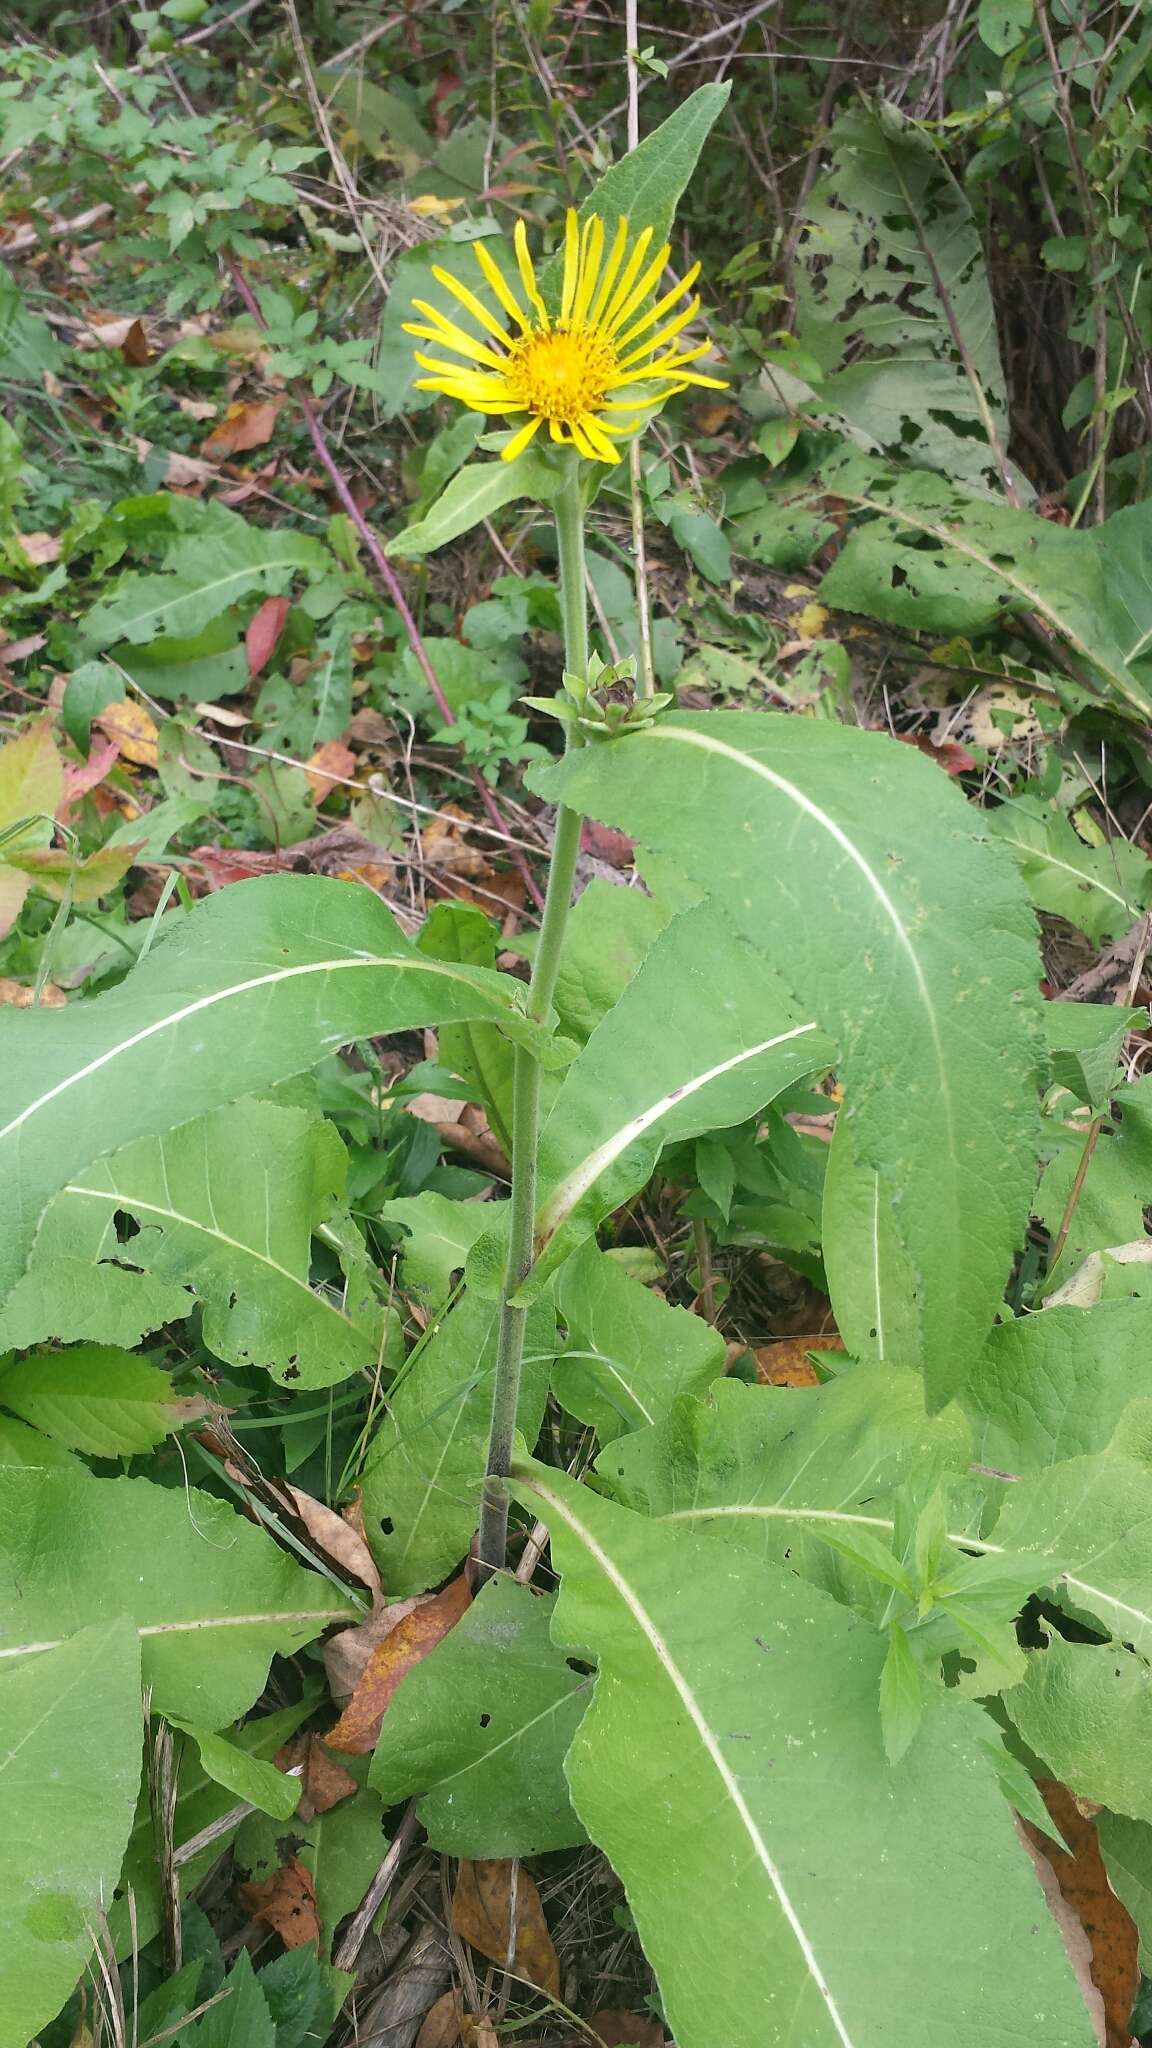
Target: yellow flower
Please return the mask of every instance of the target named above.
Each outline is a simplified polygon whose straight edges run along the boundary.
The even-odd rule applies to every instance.
[[[518,456],[546,421],[553,442],[574,445],[580,455],[606,464],[620,461],[615,441],[629,439],[642,423],[641,416],[691,384],[726,389],[723,381],[690,368],[710,347],[706,340],[686,347],[676,340],[700,311],[700,297],[690,296],[700,265],[643,311],[669,259],[670,247],[665,243],[649,258],[651,227],[633,237],[627,218],[620,218],[609,247],[602,218],[594,215],[581,226],[575,210],[567,211],[560,315],[551,319],[541,294],[521,221],[513,237],[526,307],[512,290],[481,241],[473,245],[482,273],[510,325],[507,332],[473,292],[438,266],[432,273],[482,331],[482,339],[422,299],[412,301],[424,324],[406,323],[406,331],[462,359],[459,364],[417,351],[416,362],[428,373],[416,388],[440,392],[483,414],[529,416],[501,453],[506,461]]]

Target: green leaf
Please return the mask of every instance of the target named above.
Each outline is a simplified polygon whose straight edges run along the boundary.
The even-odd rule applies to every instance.
[[[1049,1050],[1053,1080],[1093,1107],[1104,1105],[1116,1091],[1118,1066],[1125,1038],[1132,1029],[1143,1028],[1149,1018],[1147,1009],[1114,1005],[1051,1001],[1044,1005],[1044,1024]]]
[[[363,1785],[359,1793],[306,1823],[296,1817],[289,1828],[259,1813],[246,1818],[236,1837],[234,1853],[237,1866],[255,1882],[269,1878],[295,1853],[313,1876],[318,1914],[323,1932],[326,1953],[330,1952],[340,1921],[361,1902],[388,1848],[388,1839],[383,1830],[383,1807],[375,1793]],[[344,1764],[367,1765],[367,1759],[344,1759]]]
[[[980,0],[977,23],[980,40],[996,55],[1007,55],[1023,41],[1032,27],[1034,19],[1034,0]]]
[[[78,1462],[64,1447],[45,1437],[23,1423],[0,1413],[0,1467],[9,1466],[62,1469],[74,1468]]]
[[[61,715],[65,730],[83,752],[87,753],[90,745],[92,720],[110,705],[122,702],[125,696],[124,675],[109,663],[93,661],[82,664],[68,678],[61,707]]]
[[[98,1479],[78,1466],[69,1470],[7,1469],[0,1501],[0,1683],[15,1663],[50,1649],[90,1621],[129,1615],[141,1638],[144,1679],[152,1688],[155,1711],[187,1716],[205,1729],[219,1728],[242,1714],[260,1694],[273,1652],[289,1652],[317,1636],[330,1621],[356,1614],[355,1606],[328,1581],[305,1571],[266,1535],[223,1502],[199,1491],[172,1490],[143,1479]]]
[[[1009,438],[1007,397],[980,231],[961,186],[924,128],[887,105],[853,107],[839,116],[827,138],[831,165],[813,189],[797,250],[797,339],[825,371],[813,409],[842,416],[851,437],[867,448],[903,457],[913,446],[917,461],[982,490],[1004,488],[999,463]]]
[[[1017,876],[978,838],[979,822],[963,798],[925,759],[879,735],[779,714],[710,713],[677,717],[611,746],[584,748],[528,779],[540,792],[630,832],[712,893],[747,941],[781,965],[804,1018],[814,1019],[841,1043],[840,1069],[857,1160],[881,1174],[917,1284],[920,1359],[934,1403],[949,1398],[983,1349],[1019,1241],[1020,1219],[1031,1195],[1036,1128],[1030,1099],[1038,1033],[1038,959],[1032,922]],[[649,1029],[648,1061],[666,1040]],[[566,1078],[553,1120],[580,1067],[579,1060]],[[731,975],[721,983],[726,999],[737,995]]]
[[[519,1495],[548,1521],[562,1586],[554,1630],[558,1640],[598,1659],[601,1675],[567,1762],[574,1807],[624,1883],[633,1917],[659,1981],[662,2006],[681,2048],[755,2042],[766,2048],[867,2048],[893,2039],[893,2013],[915,2011],[915,2031],[989,2048],[1011,2033],[1040,2041],[1035,2015],[1042,2013],[1045,2048],[1087,2048],[1093,2036],[1054,1927],[1039,1911],[1035,1882],[983,1748],[979,1709],[938,1692],[930,1700],[916,1742],[895,1770],[885,1760],[878,1708],[884,1638],[795,1577],[765,1564],[738,1570],[730,1548],[714,1538],[643,1521],[553,1471],[518,1465]],[[980,1970],[939,1972],[940,1953],[980,1957]]]
[[[527,1856],[575,1846],[586,1838],[572,1811],[563,1771],[563,1760],[586,1705],[590,1681],[551,1642],[548,1627],[555,1602],[507,1578],[491,1579],[452,1631],[404,1678],[385,1715],[368,1779],[387,1807],[416,1794],[419,1817],[433,1849],[459,1857]]]
[[[627,216],[634,235],[650,227],[654,248],[668,239],[679,200],[689,183],[710,130],[726,105],[730,90],[729,84],[709,84],[699,87],[675,112],[599,179],[579,209],[579,223],[597,215],[612,229],[620,216]],[[546,301],[558,300],[562,273],[562,252],[552,257],[541,274],[541,290]]]
[[[300,1780],[288,1777],[273,1765],[223,1737],[170,1715],[171,1723],[195,1742],[204,1771],[217,1784],[223,1787],[237,1800],[246,1802],[275,1818],[286,1820],[294,1814],[299,1803],[301,1788]]]
[[[866,1528],[828,1521],[813,1521],[812,1528],[815,1537],[839,1552],[872,1578],[914,1602],[916,1598],[916,1588],[911,1576],[887,1544]]]
[[[96,1265],[83,1256],[42,1255],[37,1243],[28,1268],[0,1306],[0,1348],[26,1349],[51,1337],[65,1343],[87,1338],[101,1344],[129,1348],[169,1321],[179,1321],[189,1312],[190,1300],[184,1289],[111,1262]]]
[[[1036,1550],[1058,1560],[1052,1575],[1053,1588],[1065,1608],[1148,1656],[1152,1653],[1152,1469],[1144,1460],[1115,1449],[1102,1454],[1069,1459],[1022,1479],[1006,1490],[1005,1502],[992,1533],[998,1546],[1015,1554]]]
[[[454,1279],[462,1273],[475,1242],[492,1229],[494,1209],[487,1203],[453,1200],[430,1189],[416,1196],[402,1198],[383,1204],[378,1212],[381,1222],[400,1225],[407,1233],[400,1247],[405,1290],[418,1296],[423,1307],[436,1312],[446,1305],[453,1290]]]
[[[189,639],[199,634],[233,603],[255,591],[274,595],[288,588],[295,574],[310,573],[316,578],[332,568],[331,554],[321,542],[287,528],[259,528],[238,520],[235,528],[226,535],[206,534],[181,541],[172,554],[172,571],[153,575],[128,574],[115,597],[94,607],[81,627],[84,645],[95,653],[121,641],[135,646],[158,638]]]
[[[1066,1211],[1071,1219],[1060,1259],[1048,1269],[1046,1290],[1058,1289],[1092,1252],[1132,1245],[1144,1235],[1144,1212],[1152,1179],[1152,1075],[1128,1087],[1117,1087],[1110,1098],[1109,1112],[1079,1187],[1075,1204],[1069,1207],[1072,1190],[1079,1178],[1087,1135],[1085,1129],[1058,1133],[1060,1141],[1043,1175],[1031,1208],[1055,1239]]]
[[[466,1553],[477,1521],[492,1402],[492,1386],[500,1306],[471,1290],[431,1329],[390,1393],[387,1413],[374,1435],[362,1475],[365,1530],[392,1598],[421,1591],[438,1583]],[[528,1318],[517,1424],[527,1441],[534,1442],[543,1416],[555,1343],[552,1304],[541,1301]]]
[[[553,1377],[555,1396],[572,1415],[595,1428],[602,1443],[664,1418],[675,1396],[699,1393],[724,1372],[725,1340],[698,1316],[670,1305],[630,1276],[590,1242],[561,1267],[556,1302],[568,1330],[566,1347],[557,1359]]]
[[[473,1092],[469,1098],[485,1106],[491,1130],[510,1156],[513,1048],[494,1026],[479,1021],[442,1028],[439,1037],[440,1058]],[[495,970],[498,938],[490,920],[476,907],[461,903],[440,903],[433,908],[418,937],[418,949],[429,957]]]
[[[837,1327],[850,1354],[861,1361],[914,1358],[918,1340],[915,1274],[907,1251],[901,1241],[896,1224],[899,1196],[873,1167],[859,1164],[854,1151],[855,1126],[848,1117],[838,1116],[829,1148],[822,1194],[821,1218],[825,1275]]]
[[[964,1394],[964,1405],[972,1426],[974,1457],[985,1466],[1014,1473],[1037,1472],[1066,1458],[1105,1450],[1128,1403],[1148,1390],[1146,1360],[1152,1337],[1152,1300],[1103,1302],[1091,1308],[1051,1306],[1041,1312],[1007,1321],[995,1330]]]
[[[733,932],[710,904],[680,915],[657,937],[634,976],[566,1073],[541,1136],[537,1282],[649,1179],[664,1143],[743,1121],[803,1074],[831,1063],[835,1051],[809,1014],[795,1007],[758,947]],[[583,750],[600,756],[631,750],[633,741]]]
[[[1152,891],[1152,861],[1121,837],[1101,848],[1086,847],[1065,814],[1032,798],[1018,798],[984,814],[986,825],[995,838],[1012,851],[1036,908],[1062,916],[1099,945],[1127,930],[1139,917]]]
[[[1147,1977],[1152,1967],[1152,1827],[1147,1823],[1102,1811],[1096,1818],[1097,1837],[1111,1886],[1136,1923],[1140,1941],[1140,1968]]]
[[[1024,1680],[1004,1694],[1003,1705],[1026,1743],[1048,1766],[1051,1774],[1078,1796],[1137,1820],[1152,1821],[1152,1672],[1142,1658],[1119,1646],[1072,1643],[1053,1633],[1046,1649],[1028,1653]]]
[[[174,1390],[168,1373],[123,1350],[87,1343],[72,1350],[26,1358],[0,1367],[0,1404],[69,1448],[105,1458],[148,1451],[188,1422],[204,1414],[207,1404],[199,1399],[182,1399]]]
[[[571,912],[566,928],[554,1002],[563,1032],[582,1045],[616,1002],[669,922],[669,909],[639,888],[622,887],[596,877],[583,890]]]
[[[453,477],[434,506],[422,519],[407,527],[388,542],[387,553],[405,559],[415,559],[446,545],[512,502],[523,498],[551,502],[563,482],[563,474],[542,454],[529,448],[512,460],[466,465]]]
[[[889,1642],[880,1681],[880,1713],[885,1752],[891,1765],[896,1766],[905,1755],[920,1728],[924,1709],[924,1686],[920,1670],[910,1650],[906,1633],[899,1623],[893,1623],[889,1630]]]
[[[437,402],[433,393],[414,389],[416,381],[425,374],[416,362],[416,351],[426,352],[424,345],[404,331],[404,324],[423,320],[413,301],[418,298],[446,307],[453,302],[433,274],[433,267],[445,270],[474,293],[498,321],[505,317],[480,269],[472,245],[440,241],[401,253],[390,275],[390,288],[380,325],[376,361],[384,388],[380,408],[384,420],[394,419],[401,413],[423,410]],[[513,249],[502,236],[485,237],[485,247],[510,286],[520,288]]]
[[[58,1233],[67,1243],[85,1242],[93,1261],[124,1259],[117,1218],[127,1214],[138,1224],[128,1255],[144,1272],[186,1287],[204,1306],[203,1341],[216,1356],[237,1367],[256,1366],[297,1389],[324,1387],[377,1364],[384,1341],[386,1316],[369,1280],[367,1254],[351,1220],[338,1205],[344,1193],[346,1154],[334,1126],[307,1111],[248,1098],[159,1136],[137,1141],[86,1169],[81,1180],[69,1182],[46,1213],[30,1270],[36,1272],[42,1245]],[[311,1235],[323,1225],[338,1230],[351,1247],[342,1285],[310,1285]]]
[[[184,2048],[277,2048],[276,2032],[266,2000],[253,1970],[250,1955],[242,1949],[227,1977],[223,1995],[181,2039]]]
[[[49,1648],[0,1676],[0,1830],[5,1848],[0,1870],[0,1942],[5,1960],[0,1984],[0,2041],[4,2048],[23,2048],[64,2004],[90,1954],[100,1913],[116,1882],[132,1821],[141,1764],[140,1653],[134,1629],[121,1619],[84,1626],[72,1640]]]
[[[125,984],[62,1010],[4,1010],[0,1022],[0,1289],[19,1277],[40,1215],[53,1194],[93,1160],[127,1141],[159,1132],[314,1064],[329,1051],[354,1038],[477,1016],[503,1021],[517,1038],[536,1037],[520,1012],[516,984],[481,971],[429,961],[412,946],[371,891],[319,878],[286,875],[237,884],[207,899],[158,944]]]

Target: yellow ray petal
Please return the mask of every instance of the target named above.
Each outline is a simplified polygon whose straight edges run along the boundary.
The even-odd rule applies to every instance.
[[[626,297],[618,291],[608,314],[606,323],[609,333],[613,334],[628,321],[656,285],[671,255],[670,244],[665,244],[633,284]]]
[[[567,430],[566,423],[553,419],[549,423],[550,436],[553,442],[562,445],[567,445],[571,438]]]
[[[414,360],[423,368],[438,374],[450,376],[455,383],[484,389],[491,396],[505,391],[511,396],[511,388],[502,376],[485,375],[478,371],[470,371],[465,364],[448,362],[417,350]]]
[[[514,232],[514,244],[521,281],[527,298],[536,313],[540,326],[544,332],[550,331],[549,317],[538,287],[528,247],[526,229],[523,220],[517,220]]]
[[[575,209],[571,208],[566,211],[563,277],[560,316],[560,324],[565,326],[569,324],[579,279],[581,237],[578,216]]]
[[[507,340],[506,333],[488,310],[470,289],[455,279],[450,273],[439,266],[432,266],[432,274],[440,284],[454,296],[457,300],[486,331],[504,345]]]
[[[572,326],[579,327],[585,324],[589,304],[599,276],[604,242],[603,220],[597,215],[592,217],[585,227],[581,255],[579,280],[571,315]]]
[[[641,334],[658,322],[669,308],[690,291],[701,269],[701,265],[698,260],[691,268],[682,281],[665,294],[645,316],[616,337],[616,345],[618,349],[626,348]]]
[[[646,228],[639,235],[630,252],[611,298],[605,306],[598,310],[597,325],[611,332],[617,310],[625,300],[644,262],[652,237],[652,228]]]
[[[516,433],[508,444],[501,452],[502,459],[506,461],[514,460],[528,445],[542,424],[542,418],[538,415],[532,418]]]
[[[488,250],[481,240],[472,245],[476,259],[494,295],[510,318],[514,320],[525,333],[530,331],[531,324]]]
[[[620,216],[611,249],[603,270],[599,289],[587,316],[589,326],[596,326],[600,324],[602,313],[612,291],[628,240],[629,225],[626,217]]]
[[[700,311],[701,302],[697,296],[674,320],[669,322],[656,334],[643,341],[630,354],[619,358],[618,367],[624,369],[634,363],[657,354],[671,343],[692,321]]]
[[[586,414],[571,422],[573,439],[579,452],[587,458],[606,463],[615,463],[619,461],[619,456],[606,435],[598,427],[594,415]]]
[[[425,328],[414,323],[403,323],[405,331],[448,347],[471,360],[481,363],[488,367],[503,371],[505,359],[448,320],[433,308],[424,306],[423,302],[413,301],[420,311],[427,313],[430,325]]]

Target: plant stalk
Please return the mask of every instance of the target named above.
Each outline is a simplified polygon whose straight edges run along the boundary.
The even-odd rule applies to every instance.
[[[481,1582],[505,1564],[509,1507],[508,1478],[515,1432],[528,1308],[513,1301],[533,1262],[540,1110],[541,1072],[537,1057],[518,1046],[514,1054],[508,1254],[503,1286],[487,1464],[482,1498],[477,1557]],[[557,812],[545,900],[527,1003],[528,1014],[538,1023],[546,1022],[555,990],[583,823],[580,813],[561,806]],[[589,657],[585,585],[584,512],[578,458],[572,452],[567,480],[555,508],[566,668],[578,676],[586,675]]]

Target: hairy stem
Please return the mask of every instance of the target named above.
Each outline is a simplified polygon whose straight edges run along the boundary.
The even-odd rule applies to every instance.
[[[505,1565],[509,1503],[507,1484],[518,1405],[527,1310],[513,1299],[532,1265],[537,1173],[541,1073],[537,1058],[518,1046],[514,1057],[509,1238],[494,1380],[492,1414],[477,1554],[482,1578]],[[547,1019],[557,980],[583,821],[579,813],[562,806],[557,813],[545,901],[528,998],[528,1014],[541,1023]],[[573,453],[568,480],[555,505],[566,668],[581,677],[587,671],[588,649],[582,496],[578,461]]]

